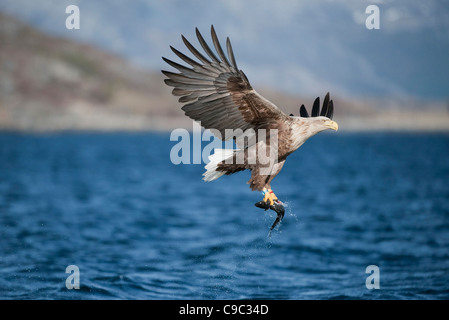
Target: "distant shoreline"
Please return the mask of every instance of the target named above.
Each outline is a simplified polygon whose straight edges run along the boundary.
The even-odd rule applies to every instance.
[[[192,120],[185,116],[176,97],[172,96],[171,89],[164,84],[164,76],[157,70],[145,70],[134,66],[120,57],[103,51],[92,46],[48,35],[16,19],[0,13],[0,60],[8,62],[0,64],[0,131],[29,132],[140,132],[144,131],[159,132],[169,132],[176,128],[184,128],[188,130],[192,129]],[[334,120],[338,122],[341,132],[404,132],[449,132],[449,110],[447,101],[432,101],[403,97],[379,98],[342,96],[330,91],[335,107]],[[262,87],[257,89],[259,93],[274,103],[286,114],[299,115],[299,105],[303,103],[310,107],[315,98],[289,94],[272,88]]]

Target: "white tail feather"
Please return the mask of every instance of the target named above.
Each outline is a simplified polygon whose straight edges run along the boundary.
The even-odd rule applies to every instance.
[[[232,149],[214,149],[214,153],[208,157],[210,161],[205,167],[206,171],[203,175],[204,176],[203,180],[206,181],[212,181],[217,179],[226,173],[222,171],[217,171],[217,165],[223,161],[233,156],[233,155],[236,150]]]

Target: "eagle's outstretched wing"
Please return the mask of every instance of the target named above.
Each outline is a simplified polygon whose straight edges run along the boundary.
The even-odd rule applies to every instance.
[[[313,104],[312,111],[312,117],[324,116],[330,118],[328,119],[332,119],[334,111],[333,100],[329,100],[329,92],[328,92],[325,97],[323,104],[323,106],[320,113],[320,99],[318,96],[315,100]],[[305,118],[309,117],[309,115],[303,103],[300,108],[300,116]]]
[[[197,29],[196,33],[199,43],[208,57],[199,52],[183,35],[182,38],[185,45],[200,62],[193,60],[171,46],[172,51],[181,59],[192,67],[191,68],[181,65],[164,57],[162,59],[181,73],[175,73],[168,71],[161,71],[170,79],[165,79],[166,84],[174,87],[172,94],[179,97],[179,102],[186,103],[182,108],[187,116],[197,121],[201,121],[201,125],[207,129],[215,129],[219,131],[223,140],[227,140],[232,137],[227,135],[226,129],[241,130],[254,129],[257,133],[257,129],[278,129],[281,124],[290,121],[289,117],[285,114],[275,105],[257,93],[252,87],[243,71],[238,69],[229,38],[226,43],[227,57],[222,48],[212,25],[211,32],[214,47],[218,56],[213,52]]]

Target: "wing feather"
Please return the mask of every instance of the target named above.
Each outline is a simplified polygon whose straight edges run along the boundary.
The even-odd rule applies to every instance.
[[[197,27],[196,29],[196,34],[199,42],[203,49],[208,55],[212,60],[211,65],[221,72],[227,72],[228,70],[222,67],[220,61],[213,52],[210,48],[207,43],[202,36]]]
[[[200,52],[182,35],[182,39],[187,49],[199,60],[196,61],[171,46],[172,51],[182,60],[192,67],[190,68],[163,57],[168,64],[180,72],[162,71],[168,79],[164,80],[167,85],[174,87],[172,93],[176,96],[180,96],[179,101],[186,104],[181,108],[192,120],[201,121],[202,126],[207,129],[217,129],[225,140],[231,138],[226,135],[226,129],[242,129],[242,133],[249,129],[259,129],[282,128],[285,123],[293,121],[275,105],[257,93],[252,87],[243,71],[238,69],[229,37],[226,42],[227,56],[221,46],[214,28],[211,26],[211,36],[216,55],[196,27],[196,35],[205,55]]]
[[[309,115],[303,103],[300,108],[300,116],[303,117],[309,117]]]
[[[178,82],[174,80],[170,79],[165,79],[164,81],[167,85],[175,87],[181,89],[193,91],[196,90],[210,90],[212,87],[213,89],[213,84],[204,85],[189,83]]]
[[[206,65],[212,64],[211,63],[211,61],[210,61],[203,55],[182,35],[181,36],[183,41],[186,46],[191,52],[193,54],[201,61]]]
[[[212,25],[211,30],[211,34],[214,46],[222,62],[225,63],[227,67],[230,67],[230,64],[227,58],[224,53],[222,48],[220,44],[214,28]]]
[[[229,56],[231,60],[232,66],[234,68],[233,72],[237,72],[238,70],[238,69],[234,55],[232,48],[232,46],[229,38],[228,36],[226,43],[227,47],[228,55]]]
[[[329,93],[327,93],[323,102],[323,106],[321,111],[320,116],[326,116],[328,112],[329,108]]]
[[[333,117],[334,109],[333,103],[333,100],[330,100],[329,105],[329,109],[326,116],[330,119],[334,118]]]
[[[171,66],[177,69],[184,75],[191,78],[203,80],[214,80],[216,76],[216,74],[206,70],[202,70],[202,68],[198,70],[191,69],[182,65],[179,64],[164,57],[163,56],[163,60]]]
[[[334,110],[333,101],[329,99],[329,92],[328,92],[325,97],[323,102],[323,106],[320,113],[320,101],[319,97],[316,98],[313,104],[312,111],[312,117],[324,116],[330,118],[328,119],[332,119],[334,112]],[[304,105],[301,105],[300,110],[300,116],[303,117],[309,117],[309,115]]]
[[[163,70],[162,73],[171,79],[177,82],[185,84],[192,84],[205,85],[209,85],[211,80],[207,79],[202,79],[192,78],[182,74],[179,74]]]
[[[183,103],[192,101],[196,100],[201,96],[205,94],[212,94],[216,91],[213,89],[208,91],[207,90],[197,91],[195,91],[189,94],[190,95],[182,96],[180,99],[179,97],[179,102]]]
[[[319,97],[317,97],[314,102],[313,105],[312,109],[312,113],[311,116],[313,117],[317,117],[319,115],[320,105],[320,101]]]

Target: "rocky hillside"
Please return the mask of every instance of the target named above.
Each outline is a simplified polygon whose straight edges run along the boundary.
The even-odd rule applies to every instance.
[[[88,45],[74,42],[44,34],[15,19],[0,13],[0,129],[7,130],[47,131],[52,130],[170,130],[177,127],[192,128],[191,121],[183,115],[176,98],[171,95],[171,89],[163,84],[163,76],[159,71],[153,72],[134,67],[121,58]],[[349,130],[394,129],[449,130],[449,116],[446,107],[437,104],[423,107],[424,102],[413,102],[418,107],[410,107],[410,102],[372,101],[352,101],[334,96],[336,111],[335,119],[339,122],[340,128]],[[268,89],[258,88],[261,93],[281,107],[287,113],[298,114],[298,107],[303,102],[310,108],[314,97],[293,97]]]
[[[163,129],[172,123],[179,110],[170,98],[170,89],[163,86],[163,76],[158,72],[150,72],[137,69],[118,57],[101,51],[88,45],[70,42],[66,40],[48,36],[4,15],[0,15],[0,127],[4,129],[34,130],[85,129],[98,129],[102,130],[117,129]]]

